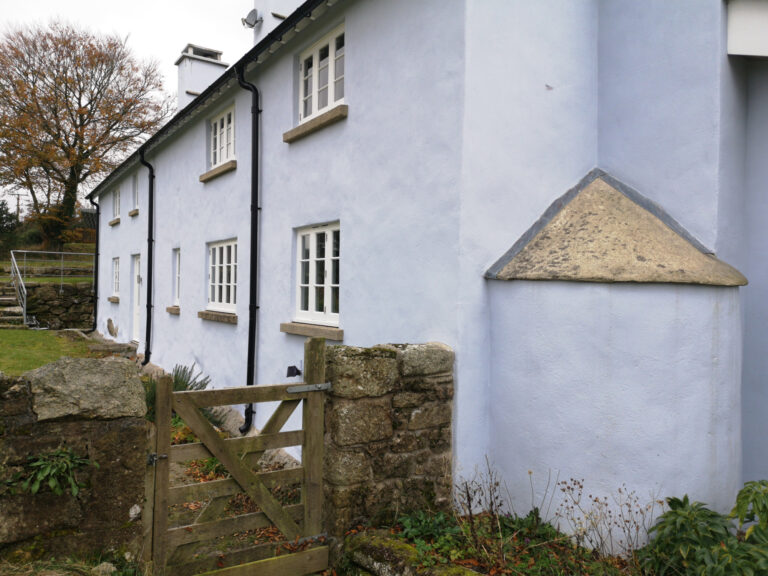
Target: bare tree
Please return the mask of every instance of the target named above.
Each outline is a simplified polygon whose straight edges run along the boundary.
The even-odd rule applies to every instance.
[[[23,190],[30,195],[32,210],[49,242],[58,242],[61,230],[73,217],[82,186],[108,173],[138,145],[161,126],[172,111],[171,101],[162,91],[161,75],[155,62],[138,62],[127,46],[127,41],[116,36],[98,35],[61,22],[53,22],[47,26],[17,28],[4,33],[0,41],[0,185],[12,190]]]

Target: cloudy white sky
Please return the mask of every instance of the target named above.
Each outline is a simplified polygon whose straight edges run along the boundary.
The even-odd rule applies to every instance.
[[[154,58],[159,63],[165,79],[166,90],[175,94],[177,79],[175,61],[184,46],[191,43],[223,51],[223,61],[233,65],[253,44],[253,31],[243,27],[240,20],[254,7],[254,0],[132,0],[128,1],[102,0],[0,0],[0,31],[21,24],[47,23],[52,19],[59,18],[96,32],[115,33],[123,37],[128,36],[128,43],[136,55],[143,59]]]

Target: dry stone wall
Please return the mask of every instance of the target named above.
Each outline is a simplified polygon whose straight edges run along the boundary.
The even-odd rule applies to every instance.
[[[327,349],[326,376],[333,386],[326,399],[325,416],[325,528],[331,534],[340,536],[359,519],[381,520],[409,510],[448,508],[451,500],[453,366],[455,353],[444,344],[430,343],[417,345],[384,345],[366,349],[347,346],[334,346]]]
[[[56,330],[66,328],[77,328],[84,329],[92,327],[94,307],[93,288],[91,282],[83,282],[74,284],[38,283],[27,284],[27,315],[35,317],[41,326]]]
[[[144,496],[144,475],[146,463],[146,432],[144,393],[135,364],[125,359],[63,359],[25,374],[19,378],[6,378],[0,372],[0,555],[16,557],[20,559],[60,555],[95,554],[110,550],[139,554],[141,542],[141,508]],[[44,485],[37,494],[22,493],[5,482],[28,470],[29,457],[36,458],[62,447],[69,448],[78,456],[99,464],[78,468],[76,478],[84,487],[77,496],[55,494]]]

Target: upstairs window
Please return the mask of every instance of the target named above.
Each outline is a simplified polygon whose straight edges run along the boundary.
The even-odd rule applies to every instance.
[[[299,122],[306,121],[326,111],[334,106],[344,102],[345,35],[343,25],[325,37],[305,52],[301,54],[299,64],[300,81],[299,108]]]
[[[131,178],[132,202],[132,209],[139,209],[139,195],[138,178],[138,174],[134,173]]]
[[[234,313],[236,309],[237,293],[237,240],[230,240],[208,244],[208,310]]]
[[[214,168],[235,159],[235,137],[234,114],[234,107],[225,110],[225,112],[211,120],[210,127],[210,168]]]
[[[340,286],[340,227],[338,222],[334,224],[298,229],[297,234],[297,252],[296,271],[297,275],[296,310],[295,321],[337,326],[339,322]]]
[[[120,205],[121,201],[120,197],[121,197],[119,188],[114,190],[113,197],[113,219],[120,218]]]

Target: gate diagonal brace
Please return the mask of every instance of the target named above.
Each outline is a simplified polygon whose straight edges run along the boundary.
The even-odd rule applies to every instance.
[[[326,391],[331,390],[331,382],[326,382],[324,383],[312,384],[308,384],[293,386],[286,388],[286,392],[290,394],[296,394],[308,392],[321,391]]]

